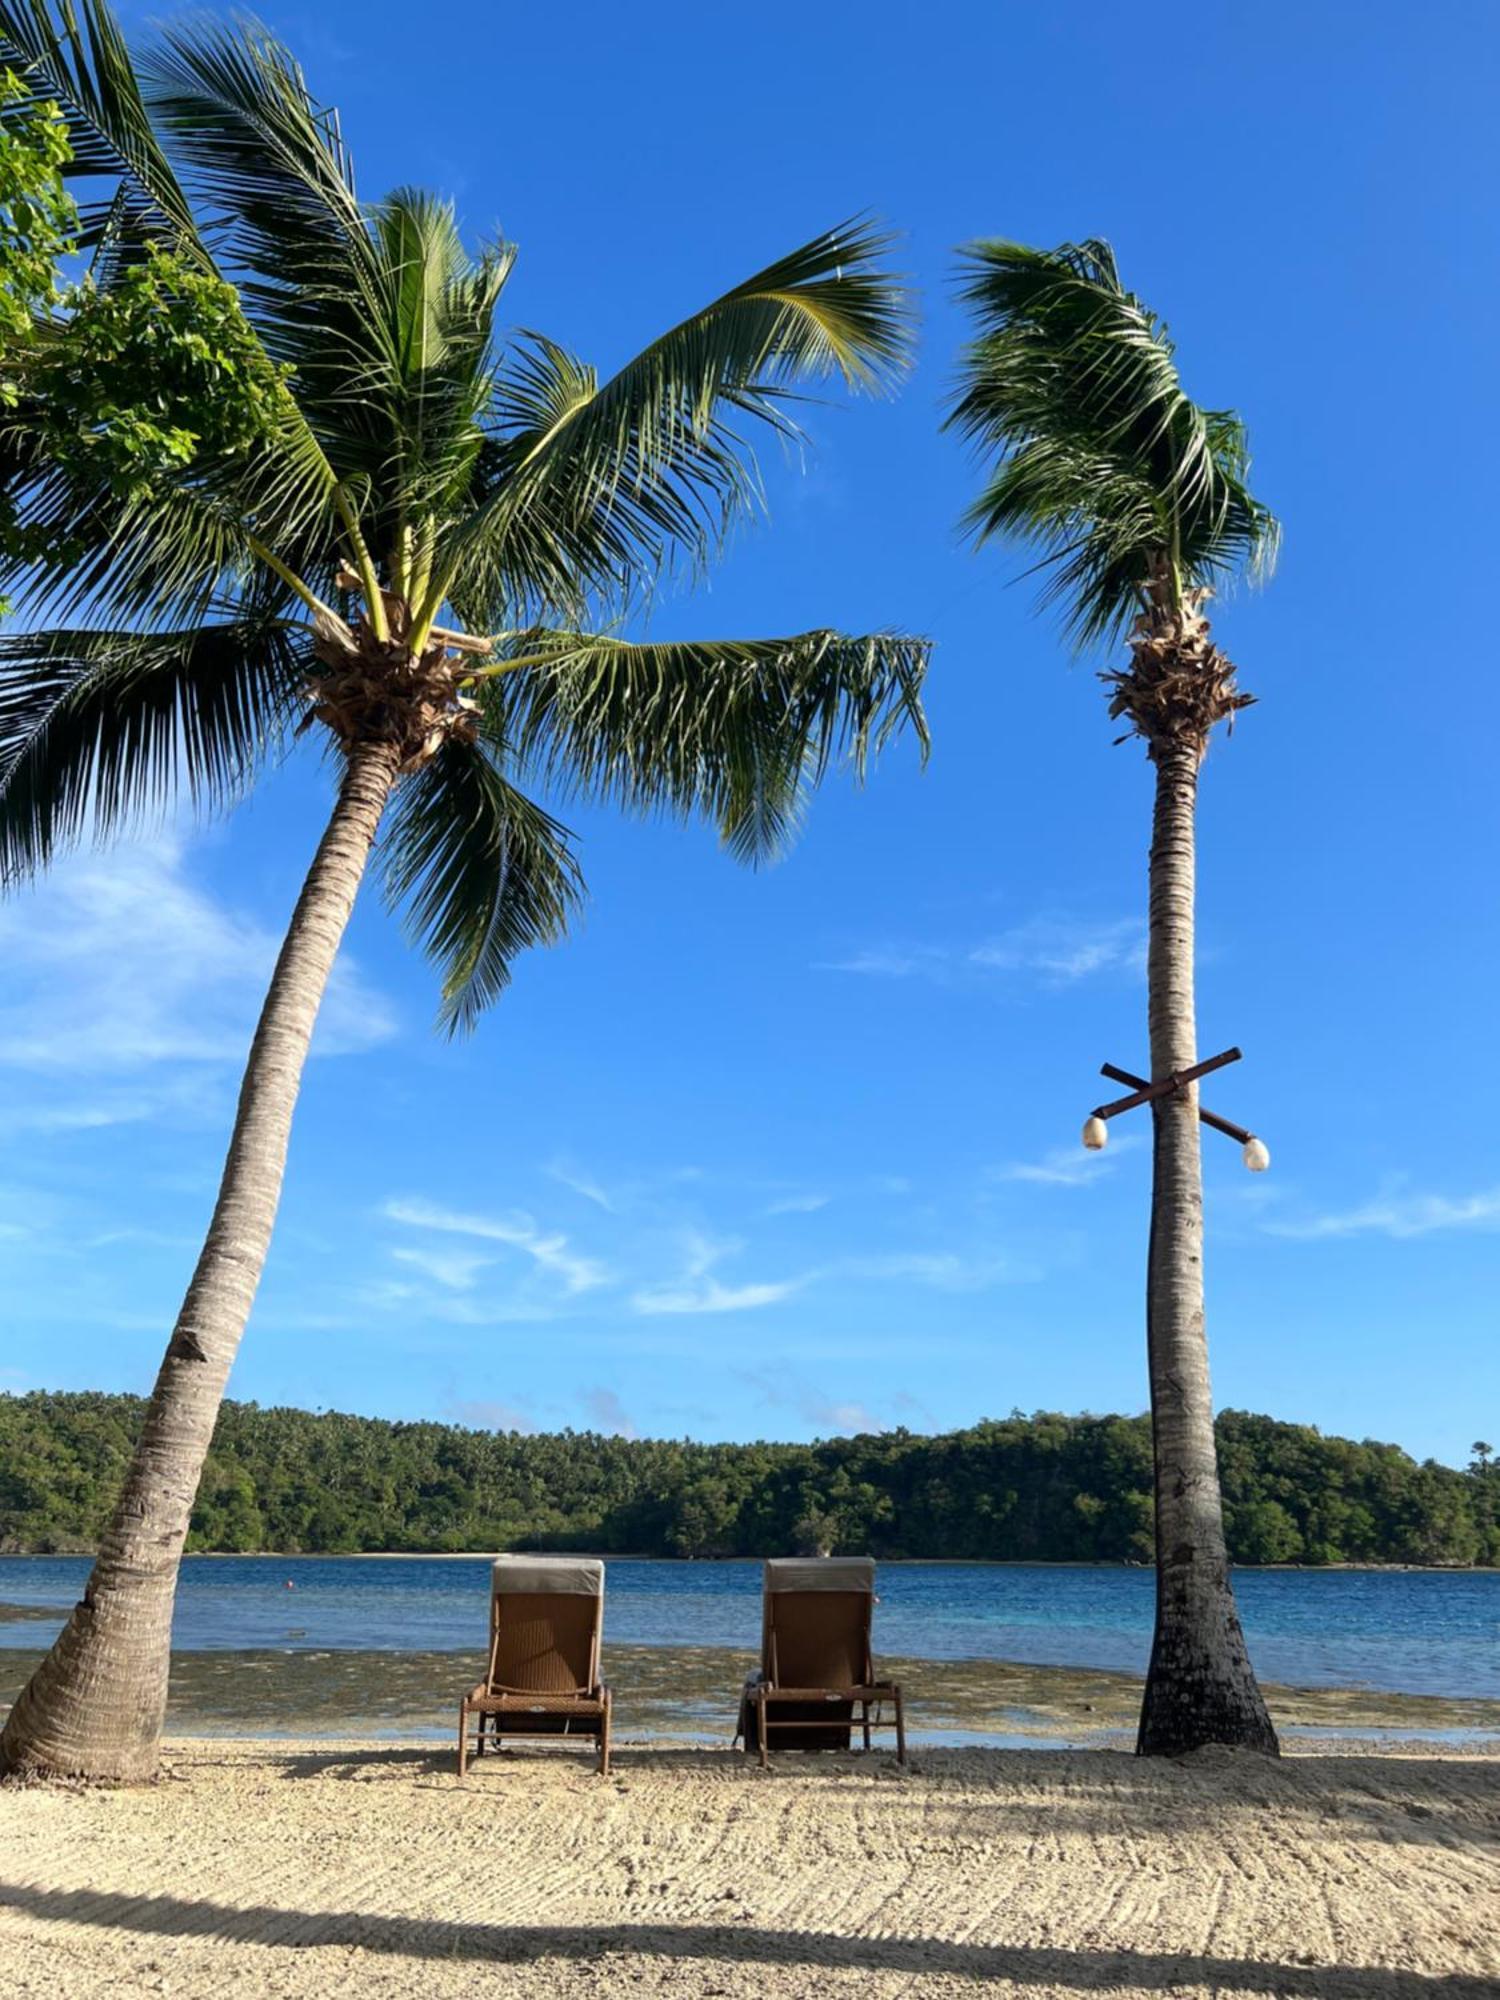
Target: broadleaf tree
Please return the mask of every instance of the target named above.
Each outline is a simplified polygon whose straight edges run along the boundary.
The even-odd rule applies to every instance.
[[[82,1600],[13,1709],[0,1742],[0,1765],[130,1781],[157,1768],[176,1576],[203,1460],[271,1237],[299,1081],[319,1003],[372,850],[412,934],[442,968],[442,1019],[463,1028],[503,991],[518,952],[562,937],[583,890],[573,846],[534,788],[709,819],[733,852],[754,859],[778,850],[807,788],[835,757],[863,758],[903,727],[926,743],[920,699],[926,644],[899,634],[634,644],[620,627],[663,571],[702,568],[759,491],[749,431],[792,432],[791,395],[829,378],[860,390],[892,383],[909,351],[910,311],[875,227],[857,222],[816,238],[686,318],[607,379],[548,339],[496,329],[514,252],[503,242],[469,250],[449,204],[414,188],[362,202],[335,116],[316,104],[293,57],[259,27],[198,20],[129,49],[102,0],[0,0],[0,59],[65,119],[90,279],[78,312],[45,330],[40,358],[3,425],[0,463],[18,531],[0,578],[25,592],[26,628],[0,637],[0,873],[16,884],[84,832],[107,838],[141,810],[183,794],[208,807],[232,801],[301,733],[325,745],[336,801],[294,909],[251,1048],[218,1198],[121,1495]]]
[[[1168,330],[1122,283],[1109,244],[1095,240],[1047,251],[996,239],[973,244],[965,255],[961,294],[976,323],[949,422],[977,446],[986,480],[966,519],[978,541],[1009,537],[1041,553],[1045,593],[1080,644],[1126,640],[1130,665],[1106,672],[1110,711],[1146,749],[1156,781],[1148,892],[1148,1019],[1152,1078],[1168,1079],[1195,1065],[1195,818],[1199,776],[1213,730],[1249,703],[1202,610],[1220,580],[1268,569],[1277,548],[1277,522],[1249,490],[1246,429],[1234,413],[1200,409],[1183,391]],[[1278,1744],[1249,1660],[1230,1577],[1216,1455],[1204,1309],[1201,1156],[1197,1085],[1190,1084],[1152,1102],[1154,1139],[1147,1320],[1155,1473],[1156,1625],[1137,1744],[1143,1754],[1171,1754],[1214,1741],[1275,1751]]]

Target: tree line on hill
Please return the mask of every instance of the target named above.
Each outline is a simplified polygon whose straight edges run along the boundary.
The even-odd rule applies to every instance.
[[[1150,1421],[1145,1417],[1021,1414],[930,1437],[901,1430],[807,1443],[713,1444],[571,1432],[531,1435],[228,1402],[223,1405],[192,1520],[189,1547],[198,1551],[340,1553],[379,1549],[426,1552],[578,1546],[601,1552],[696,1557],[858,1550],[889,1558],[1146,1562],[1153,1559]],[[1500,1565],[1500,1470],[1480,1448],[1467,1471],[1413,1458],[1394,1445],[1324,1436],[1314,1429],[1229,1410],[1216,1423],[1230,1547],[1238,1563]],[[103,1530],[143,1419],[143,1400],[118,1394],[42,1393],[0,1397],[0,1551],[41,1553],[92,1550]]]

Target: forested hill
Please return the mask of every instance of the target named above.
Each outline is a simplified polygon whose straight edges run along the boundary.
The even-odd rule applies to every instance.
[[[1151,1558],[1150,1431],[1145,1417],[1021,1415],[930,1438],[897,1431],[812,1444],[711,1445],[574,1433],[525,1435],[225,1403],[194,1516],[190,1548],[242,1552],[452,1551],[558,1547],[668,1555],[759,1555],[829,1547],[908,1557],[1079,1561]],[[1232,1552],[1240,1562],[1500,1563],[1500,1468],[1480,1462],[1465,1472],[1414,1460],[1393,1445],[1352,1442],[1251,1414],[1226,1412],[1217,1427]],[[143,1402],[123,1395],[37,1393],[0,1397],[0,1551],[88,1550],[98,1538],[142,1416]]]

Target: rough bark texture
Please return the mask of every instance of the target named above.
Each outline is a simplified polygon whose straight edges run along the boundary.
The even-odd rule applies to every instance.
[[[85,1591],[63,1632],[16,1702],[0,1740],[0,1771],[30,1770],[121,1782],[143,1781],[156,1775],[169,1669],[171,1621],[180,1557],[226,1382],[260,1279],[278,1206],[292,1117],[313,1026],[396,773],[398,752],[387,745],[361,744],[350,755],[337,802],[293,913],[250,1051],[229,1149],[206,1241],[161,1367],[126,1482]]]
[[[1215,1742],[1277,1753],[1277,1740],[1253,1673],[1235,1604],[1223,1528],[1204,1315],[1201,1157],[1197,1086],[1155,1102],[1152,1214],[1148,1269],[1148,1338],[1155,1466],[1157,1557],[1156,1627],[1137,1745],[1139,1754],[1177,1754]],[[1156,790],[1150,872],[1148,975],[1151,1075],[1158,1079],[1190,1067],[1197,1061],[1194,983],[1195,810],[1200,751],[1198,741],[1153,744]]]

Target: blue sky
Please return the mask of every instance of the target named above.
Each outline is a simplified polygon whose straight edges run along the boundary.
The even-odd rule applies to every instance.
[[[1141,1287],[1150,1158],[1139,1118],[1095,1161],[1076,1145],[1102,1062],[1145,1063],[1141,952],[1150,772],[1136,749],[1115,747],[1091,661],[1073,664],[1006,553],[970,554],[954,530],[975,474],[937,422],[963,328],[948,294],[952,246],[979,234],[1110,237],[1128,280],[1170,321],[1191,390],[1247,415],[1260,491],[1285,519],[1285,558],[1270,589],[1219,605],[1215,630],[1262,701],[1208,761],[1200,822],[1200,1043],[1246,1050],[1206,1100],[1267,1137],[1272,1173],[1250,1178],[1229,1141],[1207,1135],[1209,1316],[1217,1400],[1456,1460],[1500,1426],[1494,998],[1497,952],[1492,610],[1498,18],[1490,5],[1162,6],[1143,30],[1102,0],[800,15],[795,30],[696,4],[509,9],[435,0],[418,34],[388,0],[266,10],[342,115],[367,195],[408,180],[450,191],[475,236],[501,227],[522,249],[505,310],[607,366],[769,258],[866,206],[895,223],[925,314],[919,365],[897,401],[815,409],[808,469],[770,461],[771,520],[740,537],[708,589],[657,606],[658,634],[901,626],[933,635],[931,766],[898,749],[863,790],[832,776],[791,859],[760,875],[737,869],[708,833],[564,807],[581,837],[593,902],[575,940],[520,964],[512,992],[467,1044],[432,1035],[433,983],[370,892],[358,908],[299,1110],[281,1225],[231,1393],[377,1414],[724,1437],[956,1425],[1012,1408],[1139,1409],[1145,1401]],[[0,1387],[147,1387],[203,1230],[258,992],[328,800],[311,755],[280,772],[225,824],[150,828],[130,848],[76,857],[0,914]]]

